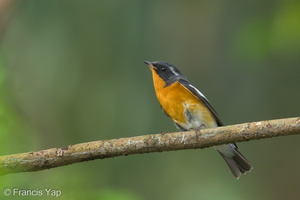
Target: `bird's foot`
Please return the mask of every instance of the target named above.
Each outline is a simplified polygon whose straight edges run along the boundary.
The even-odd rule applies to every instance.
[[[201,124],[196,128],[192,128],[189,130],[195,130],[195,136],[197,140],[199,136],[200,135],[200,131],[201,129],[205,129],[206,127],[206,125],[205,124]]]
[[[196,128],[192,128],[189,130],[195,130],[198,134],[202,128],[203,129],[207,128],[205,124],[201,124]]]

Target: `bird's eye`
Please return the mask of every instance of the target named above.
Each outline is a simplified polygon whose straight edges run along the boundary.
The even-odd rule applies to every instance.
[[[161,70],[162,72],[163,70],[163,72],[167,70],[167,68],[166,67],[162,67]]]

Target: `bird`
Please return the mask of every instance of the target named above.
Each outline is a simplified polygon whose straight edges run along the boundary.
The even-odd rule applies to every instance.
[[[185,76],[181,73],[177,67],[169,63],[161,61],[143,61],[151,69],[154,88],[156,96],[163,111],[168,117],[172,119],[176,127],[181,131],[198,130],[205,128],[212,128],[222,126],[224,125],[219,116],[207,98],[196,87],[191,84]],[[226,162],[231,172],[235,178],[239,179],[241,175],[251,171],[253,167],[252,165],[242,154],[235,143],[229,143],[231,144],[226,144],[215,146],[215,148]]]

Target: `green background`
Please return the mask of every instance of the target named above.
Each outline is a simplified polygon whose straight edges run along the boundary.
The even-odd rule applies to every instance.
[[[90,141],[176,131],[172,121],[162,114],[154,93],[150,71],[143,61],[164,60],[180,68],[192,83],[205,94],[218,112],[225,124],[231,124],[299,116],[300,106],[300,0],[231,1],[197,1],[193,0],[171,1],[122,0],[106,1],[45,1],[30,0],[17,3],[2,38],[0,54],[0,155],[33,151]],[[192,150],[147,154],[86,162],[39,172],[13,174],[0,177],[0,199],[37,199],[42,197],[30,196],[4,196],[2,190],[6,188],[33,189],[51,188],[60,190],[62,194],[58,199],[144,200],[155,199],[172,199],[251,200],[255,199],[276,200],[300,198],[300,153],[298,136],[289,136],[238,144],[241,150],[254,166],[253,171],[237,180],[231,174],[225,163],[214,149]],[[43,195],[42,199],[57,199]]]

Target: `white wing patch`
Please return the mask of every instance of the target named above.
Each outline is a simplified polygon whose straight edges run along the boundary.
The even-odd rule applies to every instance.
[[[197,88],[190,84],[189,85],[189,86],[196,90],[198,94],[204,98],[208,101],[208,100]]]

